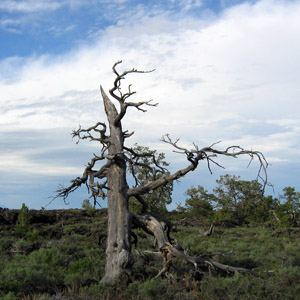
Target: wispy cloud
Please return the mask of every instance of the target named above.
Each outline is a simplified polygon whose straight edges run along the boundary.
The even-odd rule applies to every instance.
[[[56,36],[60,36],[73,30],[76,28],[76,25],[68,25],[70,26],[62,27],[53,26],[48,29],[49,32],[52,33]]]
[[[2,0],[0,3],[0,11],[4,11],[12,13],[33,13],[54,11],[59,9],[63,7],[67,7],[71,9],[77,9],[83,6],[94,6],[102,4],[119,5],[123,3],[127,2],[127,0],[115,0],[111,1],[103,0],[63,0],[57,1],[53,0],[38,0],[40,1],[32,0],[22,0],[18,1],[14,0]],[[190,0],[188,5],[193,5],[194,2],[200,2],[197,0]]]
[[[180,3],[183,9],[183,10],[187,11],[195,8],[201,7],[203,5],[203,1],[199,0],[183,0],[185,1],[181,1]]]
[[[15,28],[10,27],[6,27],[5,30],[10,33],[15,34],[20,34],[18,35],[22,34],[22,31]]]
[[[20,30],[15,28],[18,27],[22,21],[8,18],[3,18],[5,19],[0,19],[0,29],[2,29],[8,32],[15,34],[20,34],[23,32]]]
[[[8,26],[17,25],[21,22],[19,20],[11,19],[3,19],[1,20],[0,21],[0,25],[3,26]]]
[[[62,3],[57,1],[47,1],[49,0],[37,1],[33,0],[21,1],[5,0],[0,2],[0,10],[4,11],[13,12],[29,13],[36,12],[47,11],[51,11],[59,9],[62,5]]]

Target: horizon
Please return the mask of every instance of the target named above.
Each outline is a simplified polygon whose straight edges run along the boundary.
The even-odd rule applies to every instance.
[[[0,202],[7,208],[20,208],[24,202],[31,210],[45,207],[60,184],[67,186],[69,181],[81,175],[85,165],[98,150],[97,145],[83,141],[76,145],[69,133],[80,125],[84,128],[106,119],[99,90],[100,83],[106,91],[112,87],[114,78],[111,68],[116,61],[123,60],[120,70],[135,68],[142,70],[156,69],[154,73],[133,75],[124,82],[124,87],[130,83],[137,94],[131,99],[152,100],[160,105],[155,108],[149,108],[146,114],[133,110],[129,111],[123,122],[123,129],[136,132],[127,143],[130,147],[136,143],[164,153],[172,171],[185,167],[187,163],[183,156],[174,154],[172,148],[159,141],[160,137],[167,133],[174,139],[179,138],[183,147],[192,148],[194,143],[202,148],[222,140],[216,147],[221,150],[230,145],[236,145],[262,152],[270,165],[268,169],[269,182],[274,185],[275,192],[268,186],[265,193],[278,197],[284,187],[290,186],[299,191],[300,151],[300,103],[299,99],[300,51],[300,0],[263,0],[259,1],[227,0],[212,1],[190,0],[186,1],[174,0],[161,1],[119,0],[110,1],[102,0],[20,0],[5,0],[0,3],[0,37],[2,46],[0,50],[0,92],[1,98],[0,145]],[[186,190],[192,186],[201,185],[211,192],[219,176],[227,174],[240,176],[244,180],[254,180],[257,173],[257,161],[247,168],[249,160],[246,156],[237,160],[221,158],[217,161],[224,166],[225,170],[213,166],[211,176],[205,162],[178,183],[174,183],[173,202],[168,209],[174,210],[177,202],[184,203]],[[82,187],[67,198],[71,205],[67,206],[58,198],[46,209],[80,208],[83,200],[88,198],[87,189]],[[99,201],[105,207],[107,201]]]

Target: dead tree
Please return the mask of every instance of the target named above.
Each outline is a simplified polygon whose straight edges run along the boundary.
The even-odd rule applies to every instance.
[[[175,148],[175,152],[185,155],[187,159],[187,166],[172,174],[156,162],[153,152],[137,153],[131,148],[125,145],[125,141],[134,134],[122,129],[122,121],[128,109],[134,108],[145,113],[147,106],[157,106],[150,101],[130,102],[129,98],[136,93],[131,90],[131,84],[124,93],[121,88],[121,82],[128,75],[132,73],[148,73],[153,71],[140,71],[133,69],[119,73],[117,67],[121,64],[121,60],[113,65],[113,72],[116,76],[112,87],[109,91],[110,96],[119,104],[117,108],[100,85],[108,125],[102,121],[86,129],[80,128],[72,132],[73,138],[80,140],[88,140],[100,143],[99,153],[94,155],[84,170],[83,175],[71,181],[71,186],[58,188],[57,197],[65,199],[80,186],[86,185],[95,202],[98,197],[107,198],[108,204],[108,238],[107,242],[105,275],[101,281],[111,283],[124,274],[130,275],[134,261],[132,253],[132,225],[139,227],[155,237],[159,249],[164,257],[165,265],[158,275],[165,273],[172,264],[172,255],[183,259],[197,267],[201,264],[229,271],[238,271],[245,272],[245,269],[226,266],[199,256],[191,257],[179,250],[166,240],[162,223],[155,217],[147,213],[147,203],[142,199],[144,195],[175,180],[179,179],[197,168],[200,161],[206,161],[209,171],[212,163],[222,167],[215,159],[220,155],[236,158],[241,155],[248,155],[252,159],[257,158],[260,164],[260,168],[258,172],[258,177],[264,176],[264,183],[267,182],[266,174],[267,163],[262,153],[255,151],[245,150],[239,146],[231,146],[224,150],[215,150],[215,144],[200,149],[195,143],[192,150],[179,146],[179,140],[173,141],[168,134],[162,137],[162,141]],[[141,157],[149,157],[153,164],[145,166],[153,173],[153,180],[141,186],[137,184],[130,188],[127,182],[127,167],[134,171],[134,166],[139,166]],[[142,204],[143,213],[139,215],[131,213],[128,208],[128,202],[133,197]],[[96,164],[100,161],[104,162],[100,168],[96,169]]]

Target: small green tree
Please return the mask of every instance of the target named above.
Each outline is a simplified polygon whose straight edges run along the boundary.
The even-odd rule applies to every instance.
[[[233,176],[226,174],[216,181],[218,185],[214,190],[216,195],[218,211],[216,213],[216,217],[217,221],[222,221],[229,222],[241,225],[247,222],[258,222],[265,221],[269,216],[271,211],[274,207],[274,203],[273,198],[265,198],[263,194],[263,188],[261,184],[255,180],[250,181],[240,180],[240,176]]]
[[[168,174],[165,167],[169,166],[169,163],[165,161],[165,153],[159,153],[155,150],[151,150],[147,147],[145,147],[135,144],[135,147],[131,149],[135,152],[134,162],[131,166],[128,171],[133,177],[136,186],[140,185],[144,185],[154,180],[160,179],[163,175]],[[165,214],[167,211],[166,205],[171,203],[172,201],[173,182],[171,182],[166,185],[158,188],[152,191],[148,194],[143,196],[143,200],[147,206],[149,212],[154,213],[161,215]],[[140,201],[137,201],[133,196],[130,200],[130,207],[131,211],[139,213],[143,210],[143,208]],[[144,155],[146,152],[148,155]],[[158,165],[160,167],[157,169]]]
[[[300,192],[296,192],[295,188],[293,187],[285,187],[283,190],[283,194],[279,196],[280,202],[276,207],[276,211],[283,224],[289,226],[289,225],[298,226],[300,209]]]
[[[198,187],[197,188],[193,186],[184,193],[188,197],[185,201],[186,212],[193,216],[197,217],[199,219],[207,219],[212,220],[213,214],[214,213],[213,208],[213,204],[216,200],[216,198],[213,194],[207,193],[209,192],[203,188],[205,187],[198,185]]]
[[[269,196],[265,196],[261,198],[261,200],[256,202],[252,207],[252,211],[248,210],[248,214],[246,218],[247,221],[258,223],[265,223],[269,222],[274,219],[274,217],[273,212],[276,207],[278,200],[270,195]]]
[[[22,203],[22,206],[18,215],[17,228],[15,228],[19,231],[27,232],[29,229],[30,221],[31,217],[30,216],[28,207],[24,204],[26,203]]]
[[[83,199],[82,205],[82,209],[83,209],[89,214],[93,214],[96,210],[95,206],[95,202],[94,200],[94,205],[92,205],[89,199],[85,199],[84,201]]]
[[[82,209],[88,210],[86,209],[92,208],[92,204],[91,204],[89,199],[85,199],[84,201],[83,199],[82,205]]]
[[[285,187],[283,190],[284,193],[280,197],[281,200],[285,200],[285,204],[287,204],[286,208],[288,213],[295,214],[299,213],[300,209],[300,192],[296,192],[294,187]]]

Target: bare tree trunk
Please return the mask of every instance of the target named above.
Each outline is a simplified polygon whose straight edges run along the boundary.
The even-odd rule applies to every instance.
[[[130,239],[131,233],[131,218],[128,209],[128,199],[126,195],[127,184],[124,176],[126,171],[118,166],[116,165],[110,169],[108,177],[109,185],[112,189],[108,194],[108,236],[106,252],[106,261],[105,276],[103,277],[102,282],[113,282],[115,278],[119,277],[125,273],[130,274],[130,271],[133,264],[133,257],[131,253],[131,243]]]
[[[275,210],[272,210],[273,215],[276,221],[276,222],[280,224],[281,222],[276,213]]]
[[[107,184],[109,188],[107,195],[108,203],[108,236],[106,252],[106,262],[105,275],[102,279],[102,282],[112,283],[115,279],[120,277],[124,273],[129,275],[133,264],[133,257],[131,253],[131,216],[128,207],[128,198],[127,193],[128,189],[128,185],[126,181],[126,162],[123,154],[124,140],[121,124],[119,121],[116,125],[115,121],[118,114],[113,104],[101,87],[101,92],[103,97],[105,108],[109,123],[110,131],[110,135],[109,140],[110,146],[108,150],[110,158],[112,157],[110,166],[107,171]]]

